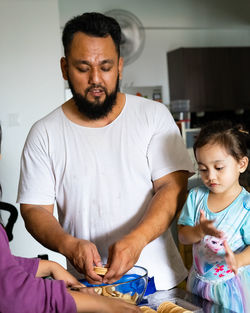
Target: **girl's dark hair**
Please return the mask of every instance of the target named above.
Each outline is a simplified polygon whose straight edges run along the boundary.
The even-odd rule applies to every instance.
[[[196,139],[193,147],[195,156],[196,148],[200,148],[207,144],[218,144],[225,148],[228,154],[232,156],[238,162],[243,156],[248,156],[247,145],[247,141],[249,138],[249,132],[243,129],[242,125],[238,124],[234,126],[231,121],[225,120],[221,120],[219,121],[213,121],[202,127],[200,132]]]
[[[99,37],[106,37],[110,35],[114,42],[117,52],[119,58],[120,56],[121,30],[121,29],[118,23],[114,18],[99,13],[93,12],[85,13],[81,15],[75,17],[68,21],[65,26],[63,32],[62,36],[62,40],[64,48],[64,51],[66,58],[69,53],[70,47],[75,33],[82,32],[90,36]]]

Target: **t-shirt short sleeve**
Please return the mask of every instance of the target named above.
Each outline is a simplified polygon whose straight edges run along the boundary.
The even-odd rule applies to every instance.
[[[34,124],[29,133],[23,150],[21,162],[21,171],[19,183],[17,202],[31,204],[43,204],[45,205],[54,204],[55,198],[55,180],[52,167],[49,156],[48,139],[46,135],[46,131],[41,121]]]
[[[194,172],[193,164],[189,156],[182,137],[180,133],[179,129],[170,113],[164,105],[160,105],[155,112],[153,121],[155,130],[148,147],[148,155],[149,165],[151,172],[152,180],[155,180],[174,171],[183,170],[189,171],[190,173]]]

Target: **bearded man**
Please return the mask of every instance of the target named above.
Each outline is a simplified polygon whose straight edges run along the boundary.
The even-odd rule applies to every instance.
[[[73,97],[51,113],[34,124],[25,143],[22,157],[18,199],[21,204],[21,212],[28,230],[37,240],[45,246],[64,255],[67,259],[68,269],[79,278],[85,277],[91,284],[111,283],[117,280],[132,267],[137,264],[147,268],[150,276],[154,276],[157,289],[169,289],[175,286],[185,278],[187,274],[168,227],[171,223],[178,209],[182,207],[186,195],[188,175],[194,170],[177,126],[165,105],[146,99],[119,92],[119,82],[122,77],[123,59],[120,55],[121,30],[119,24],[112,18],[99,13],[85,13],[75,17],[66,23],[63,33],[63,42],[65,55],[61,60],[62,77],[68,81]],[[104,277],[97,275],[92,267],[107,264],[108,270]],[[53,215],[55,201],[57,205],[59,222]]]

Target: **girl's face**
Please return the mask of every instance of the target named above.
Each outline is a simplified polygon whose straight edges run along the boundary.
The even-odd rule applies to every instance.
[[[233,191],[240,187],[239,182],[239,175],[244,172],[247,167],[248,163],[248,158],[244,157],[239,161],[235,160],[232,156],[228,154],[224,147],[217,144],[206,144],[206,145],[196,150],[196,157],[201,178],[203,182],[209,189],[213,193],[223,193]]]

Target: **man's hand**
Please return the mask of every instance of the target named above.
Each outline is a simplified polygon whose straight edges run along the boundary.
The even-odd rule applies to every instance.
[[[132,268],[137,261],[144,246],[143,242],[131,235],[128,235],[118,241],[109,248],[109,256],[107,261],[109,269],[103,280],[104,283],[112,283],[116,281],[122,277],[128,270]]]
[[[97,266],[102,266],[101,258],[97,249],[95,245],[89,241],[81,239],[74,238],[73,242],[70,243],[70,250],[68,254],[67,253],[67,257],[75,268],[80,272],[85,274],[86,278],[90,284],[98,284],[102,283],[102,277],[96,274],[93,269],[94,265]]]

